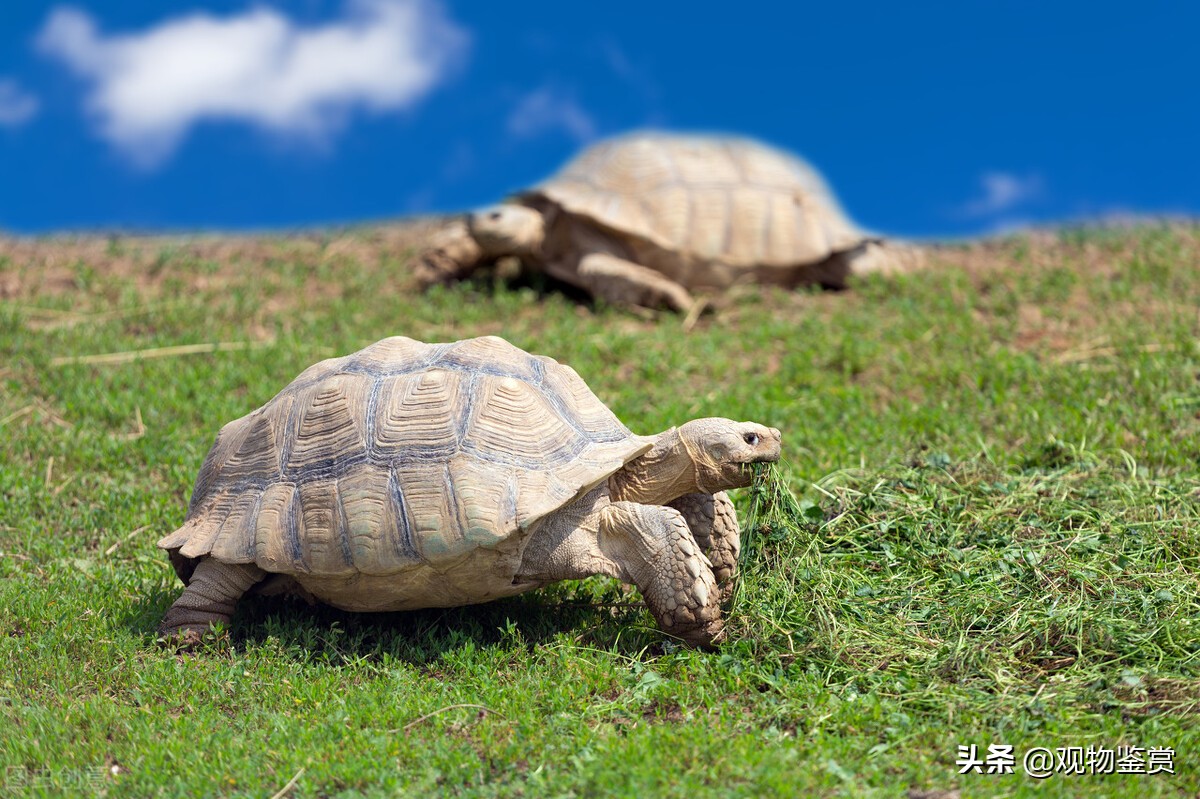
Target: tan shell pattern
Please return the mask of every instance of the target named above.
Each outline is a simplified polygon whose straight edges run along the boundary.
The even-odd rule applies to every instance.
[[[634,134],[609,140],[588,148],[559,173],[526,195],[542,195],[571,212],[585,216],[620,234],[641,237],[661,248],[698,259],[740,266],[791,266],[820,262],[833,253],[853,249],[867,237],[848,219],[817,171],[799,159],[755,141],[735,138],[654,134]]]
[[[229,563],[253,563],[270,572],[321,575],[390,574],[415,566],[450,565],[476,548],[495,546],[594,487],[651,445],[650,439],[632,435],[568,365],[529,354],[494,336],[446,344],[429,344],[393,336],[346,357],[327,360],[310,367],[263,407],[222,428],[199,473],[185,524],[158,544],[191,559],[207,555]]]

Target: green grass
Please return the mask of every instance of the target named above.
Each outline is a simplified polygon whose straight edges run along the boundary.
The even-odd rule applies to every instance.
[[[1200,789],[1200,343],[1200,235],[1190,226],[1070,231],[943,251],[930,273],[865,281],[846,294],[742,291],[685,334],[678,318],[582,307],[557,292],[484,280],[416,296],[407,280],[406,255],[359,231],[328,239],[245,242],[227,249],[123,239],[75,249],[68,241],[0,252],[0,431],[0,795],[271,796],[299,773],[291,796],[905,796],[961,790],[964,796],[1194,796]],[[310,363],[394,334],[444,341],[487,332],[571,364],[634,431],[648,434],[702,415],[758,420],[783,430],[785,466],[737,497],[747,535],[744,577],[729,617],[730,640],[713,654],[680,649],[658,632],[634,594],[600,578],[471,608],[364,616],[252,598],[203,652],[179,657],[154,646],[154,628],[181,588],[155,540],[181,523],[196,472],[219,426],[263,403]],[[1024,777],[1019,757],[1030,746],[1175,747],[1175,775]],[[54,358],[213,342],[253,342],[244,349],[104,365],[56,364]],[[956,773],[957,745],[1013,744],[1016,775]]]

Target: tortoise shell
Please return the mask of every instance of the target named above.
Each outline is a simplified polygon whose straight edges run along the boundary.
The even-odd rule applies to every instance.
[[[835,253],[852,250],[869,237],[850,221],[817,171],[798,158],[751,140],[733,138],[639,133],[607,140],[588,148],[552,178],[518,198],[536,206],[543,198],[622,237],[635,237],[688,260],[743,266],[784,267],[819,263]]]
[[[310,367],[264,406],[222,428],[201,469],[183,526],[158,542],[178,565],[206,556],[230,563],[254,563],[268,572],[317,578],[389,575],[421,569],[429,581],[471,560],[477,550],[500,550],[505,556],[487,560],[492,574],[516,569],[522,542],[538,520],[580,497],[651,446],[651,439],[633,435],[570,368],[549,358],[529,354],[494,336],[446,344],[429,344],[394,336],[345,357],[327,360]],[[380,601],[379,608],[419,605],[415,599],[406,604]],[[326,588],[321,593],[336,595],[345,588]],[[359,581],[376,589],[389,583]],[[370,605],[369,596],[354,606]]]

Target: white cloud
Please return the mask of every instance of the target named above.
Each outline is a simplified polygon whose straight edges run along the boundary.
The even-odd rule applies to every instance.
[[[278,133],[320,138],[338,130],[355,107],[378,112],[408,109],[430,90],[464,57],[468,35],[445,16],[436,0],[351,0],[346,17],[320,26],[302,27],[277,11],[262,6],[228,18],[196,13],[168,19],[149,29],[134,33],[103,35],[87,12],[65,6],[54,10],[36,41],[42,52],[58,58],[93,84],[86,104],[97,120],[99,133],[139,165],[150,167],[167,158],[193,126],[204,120],[237,120]]]
[[[524,96],[509,115],[507,125],[509,133],[519,138],[531,138],[553,130],[562,130],[582,144],[596,137],[596,126],[591,116],[571,96],[551,87],[543,87]]]
[[[983,195],[965,204],[961,209],[964,216],[973,217],[991,216],[1006,211],[1038,197],[1043,192],[1043,182],[1041,176],[1034,174],[1022,176],[1004,172],[988,172],[979,177]]]
[[[26,123],[37,113],[39,106],[37,98],[23,91],[16,81],[9,79],[0,79],[0,127],[17,127]]]

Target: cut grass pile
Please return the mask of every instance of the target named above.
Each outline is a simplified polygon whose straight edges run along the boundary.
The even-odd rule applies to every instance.
[[[901,795],[1194,796],[1200,788],[1200,542],[1200,233],[1192,226],[1151,226],[1125,230],[1071,230],[941,250],[928,273],[866,280],[843,294],[741,290],[685,333],[678,318],[579,306],[556,291],[486,280],[416,295],[408,278],[411,234],[377,229],[298,239],[104,240],[0,243],[0,781],[14,795],[271,796],[287,785],[289,796],[626,796]],[[681,649],[657,630],[635,594],[599,578],[473,608],[362,616],[278,600],[250,599],[204,652],[177,657],[154,646],[154,627],[181,588],[155,540],[181,523],[198,467],[220,425],[262,404],[309,364],[394,334],[446,341],[490,332],[570,364],[635,432],[652,433],[694,417],[717,415],[762,422],[782,429],[786,464],[734,495],[746,529],[742,579],[728,617],[729,640],[714,654]],[[1174,774],[1024,776],[1021,754],[1034,747],[1174,747]],[[958,745],[1013,745],[1015,774],[958,774]]]

